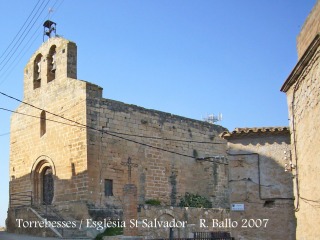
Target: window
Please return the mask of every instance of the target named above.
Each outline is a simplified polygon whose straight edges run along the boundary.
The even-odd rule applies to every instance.
[[[105,196],[113,196],[113,180],[109,179],[105,179]]]
[[[42,137],[46,132],[46,112],[44,111],[42,111],[40,117],[40,137]]]

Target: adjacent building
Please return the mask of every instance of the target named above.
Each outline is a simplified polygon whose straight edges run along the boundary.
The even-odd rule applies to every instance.
[[[237,128],[231,132],[224,132],[221,136],[228,141],[228,147],[227,151],[229,162],[229,186],[231,210],[230,219],[236,219],[243,224],[241,228],[232,229],[233,236],[238,237],[235,239],[295,239],[295,222],[292,185],[292,175],[288,168],[290,161],[291,148],[290,143],[290,132],[288,127],[265,127],[263,128]]]
[[[318,238],[317,227],[320,222],[320,193],[319,188],[320,174],[319,176],[320,168],[319,162],[320,154],[320,139],[319,135],[320,115],[320,70],[319,66],[320,46],[320,37],[319,33],[320,27],[320,4],[318,0],[315,6],[305,22],[297,39],[298,58],[298,62],[283,85],[281,91],[285,92],[287,96],[291,133],[292,155],[292,172],[294,179],[295,210],[297,221],[297,239],[301,240]]]

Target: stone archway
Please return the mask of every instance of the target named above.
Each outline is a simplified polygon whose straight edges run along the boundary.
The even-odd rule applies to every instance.
[[[51,205],[54,199],[54,184],[55,168],[52,160],[46,156],[40,156],[34,163],[31,170],[31,178],[33,185],[33,203],[36,204],[44,204]]]

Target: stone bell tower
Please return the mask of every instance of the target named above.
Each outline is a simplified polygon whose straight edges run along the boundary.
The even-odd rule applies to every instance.
[[[63,38],[57,37],[53,37],[44,42],[40,48],[35,52],[26,66],[24,70],[24,97],[28,99],[36,94],[34,92],[43,92],[47,91],[48,85],[55,81],[60,81],[63,79],[70,78],[77,79],[77,48],[76,44]]]
[[[24,205],[46,204],[54,205],[67,201],[75,201],[86,198],[87,190],[86,176],[87,164],[87,134],[86,129],[74,126],[67,119],[78,122],[82,126],[86,124],[86,93],[89,83],[77,79],[77,47],[75,43],[60,37],[49,37],[31,57],[24,70],[24,96],[23,101],[11,118],[10,173],[10,199],[16,199],[21,192],[28,191],[28,199],[24,193]],[[12,200],[9,208],[21,205],[18,201]]]

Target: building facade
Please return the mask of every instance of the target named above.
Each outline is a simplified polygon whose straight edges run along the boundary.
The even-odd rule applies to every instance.
[[[320,45],[320,38],[319,34],[320,26],[320,5],[318,0],[315,6],[305,22],[297,39],[298,58],[298,62],[280,90],[286,93],[289,113],[292,149],[292,171],[294,178],[295,207],[297,222],[297,239],[318,239],[317,228],[320,222],[319,211],[320,198],[319,185],[320,178],[319,174],[320,168],[319,162],[320,152],[320,140],[319,136],[320,110],[319,102],[320,96],[320,71],[319,67]]]
[[[290,132],[288,127],[267,127],[263,128],[237,128],[231,132],[224,132],[221,136],[228,140],[229,180],[230,202],[231,206],[239,206],[244,209],[235,209],[230,214],[231,219],[236,219],[240,222],[245,223],[244,227],[232,229],[233,236],[238,237],[235,239],[295,239],[295,222],[292,183],[292,173],[286,170],[290,161],[291,148],[290,145]]]
[[[10,183],[10,209],[27,205],[49,205],[59,211],[61,215],[75,219],[90,218],[101,218],[122,219],[123,186],[129,182],[137,186],[138,204],[143,204],[148,200],[158,200],[162,206],[177,206],[186,192],[200,195],[209,199],[214,207],[225,208],[229,206],[228,193],[228,170],[225,157],[226,141],[220,138],[219,134],[227,129],[220,126],[119,102],[102,97],[102,88],[91,83],[77,79],[77,49],[76,44],[60,37],[54,37],[43,43],[31,58],[24,70],[24,94],[23,101],[11,118]],[[9,212],[9,229],[14,229],[14,216]],[[216,159],[217,155],[221,164],[204,161],[204,159]]]

